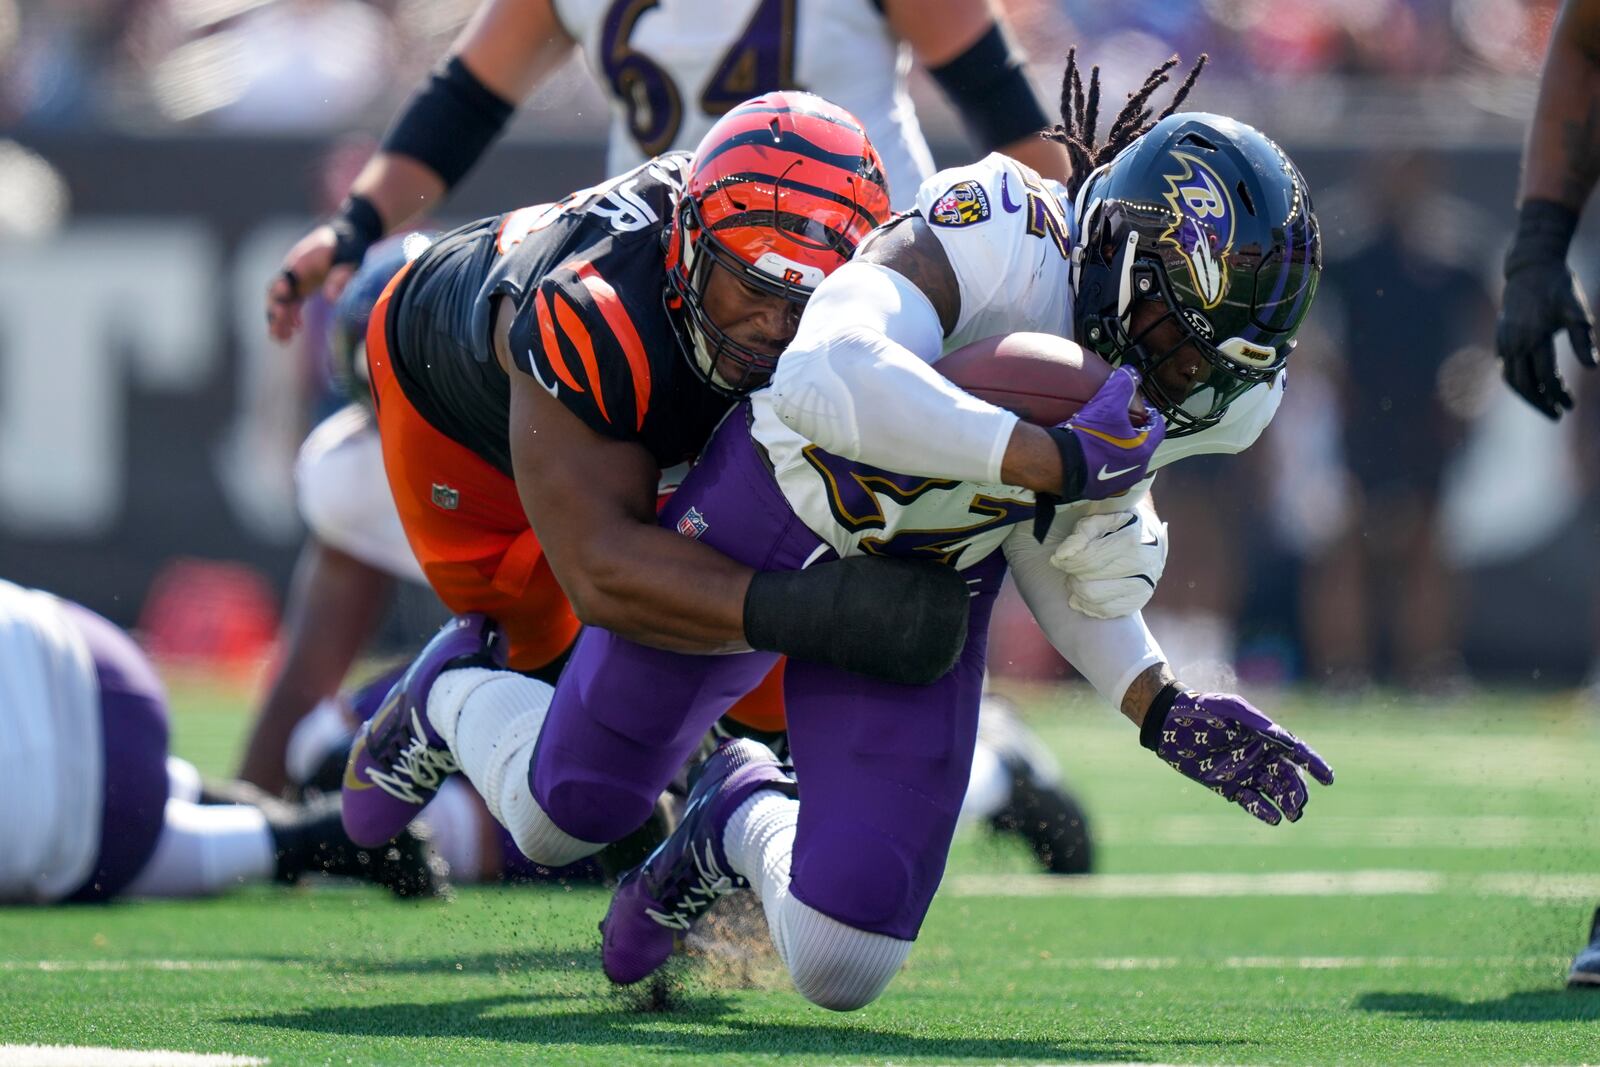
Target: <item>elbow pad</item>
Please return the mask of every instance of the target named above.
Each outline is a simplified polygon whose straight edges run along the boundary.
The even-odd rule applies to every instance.
[[[969,135],[986,152],[1000,148],[1044,129],[1049,123],[1026,76],[1020,59],[1015,55],[998,23],[994,23],[971,47],[951,61],[929,71],[958,112]]]
[[[385,137],[380,148],[386,152],[407,156],[431,168],[449,188],[454,187],[480,158],[503,129],[514,111],[514,104],[501,98],[476,77],[457,56],[451,56],[442,67],[432,72],[424,86],[413,95]]]
[[[821,663],[896,684],[923,685],[938,680],[954,666],[966,643],[970,597],[966,582],[954,568],[935,563],[884,557],[851,557],[796,571],[758,572],[751,581],[744,604],[745,637],[752,648]]]

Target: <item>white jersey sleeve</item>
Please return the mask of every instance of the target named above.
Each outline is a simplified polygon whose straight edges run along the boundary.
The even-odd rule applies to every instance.
[[[6,770],[0,777],[0,852],[0,903],[48,903],[63,898],[88,879],[99,842],[103,764],[99,682],[87,642],[54,596],[0,580],[0,730],[5,738]]]
[[[1028,524],[1018,525],[1004,541],[1003,548],[1019,593],[1052,645],[1114,707],[1119,707],[1128,687],[1144,671],[1166,659],[1139,612],[1111,619],[1092,618],[1071,608],[1065,575],[1050,563],[1051,555],[1061,542],[1061,525],[1059,521],[1042,544],[1036,541]]]
[[[936,234],[959,284],[960,306],[957,324],[945,341],[946,352],[984,338],[1021,331],[1073,336],[1069,266],[1073,235],[1062,187],[1003,154],[993,153],[976,163],[939,172],[924,182],[917,193],[916,210]]]

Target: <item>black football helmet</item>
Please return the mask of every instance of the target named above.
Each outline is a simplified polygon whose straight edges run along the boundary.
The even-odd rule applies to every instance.
[[[1075,203],[1079,240],[1074,259],[1075,325],[1078,340],[1115,364],[1131,364],[1143,373],[1145,396],[1165,415],[1169,438],[1193,433],[1219,422],[1231,403],[1253,386],[1270,381],[1283,369],[1297,331],[1312,302],[1322,265],[1319,231],[1306,181],[1281,148],[1254,128],[1229,118],[1208,113],[1179,113],[1162,120],[1083,182]],[[1173,395],[1152,372],[1190,342],[1210,365],[1203,379],[1185,396]],[[1162,315],[1133,334],[1131,311],[1138,300],[1160,301]],[[1155,330],[1170,320],[1180,327],[1182,340],[1155,352],[1150,343]]]

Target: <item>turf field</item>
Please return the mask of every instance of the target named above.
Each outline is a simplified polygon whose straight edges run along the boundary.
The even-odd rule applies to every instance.
[[[767,960],[739,966],[682,960],[662,1003],[611,991],[599,970],[595,926],[606,902],[600,891],[475,889],[445,903],[399,904],[374,891],[323,886],[289,892],[255,890],[204,903],[0,911],[0,1042],[232,1053],[282,1064],[631,1063],[828,1063],[1567,1064],[1600,1062],[1600,993],[1568,993],[1561,982],[1600,896],[1600,834],[1596,833],[1600,724],[1592,709],[1561,701],[1487,698],[1443,708],[1419,702],[1291,703],[1277,710],[1336,765],[1338,784],[1317,794],[1300,826],[1267,829],[1157,764],[1121,720],[1078,699],[1032,695],[1027,706],[1079,785],[1097,827],[1101,876],[1058,882],[1031,875],[1020,849],[966,834],[907,969],[877,1005],[845,1017],[806,1005]],[[228,769],[242,729],[238,696],[190,687],[179,692],[174,747],[211,771]]]

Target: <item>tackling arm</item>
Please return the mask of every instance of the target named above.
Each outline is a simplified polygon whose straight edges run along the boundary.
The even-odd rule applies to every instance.
[[[586,426],[527,374],[511,373],[511,456],[523,507],[559,581],[580,620],[647,645],[684,653],[710,653],[749,650],[744,637],[743,608],[753,571],[705,545],[656,525],[657,465],[640,443],[608,439]]]

